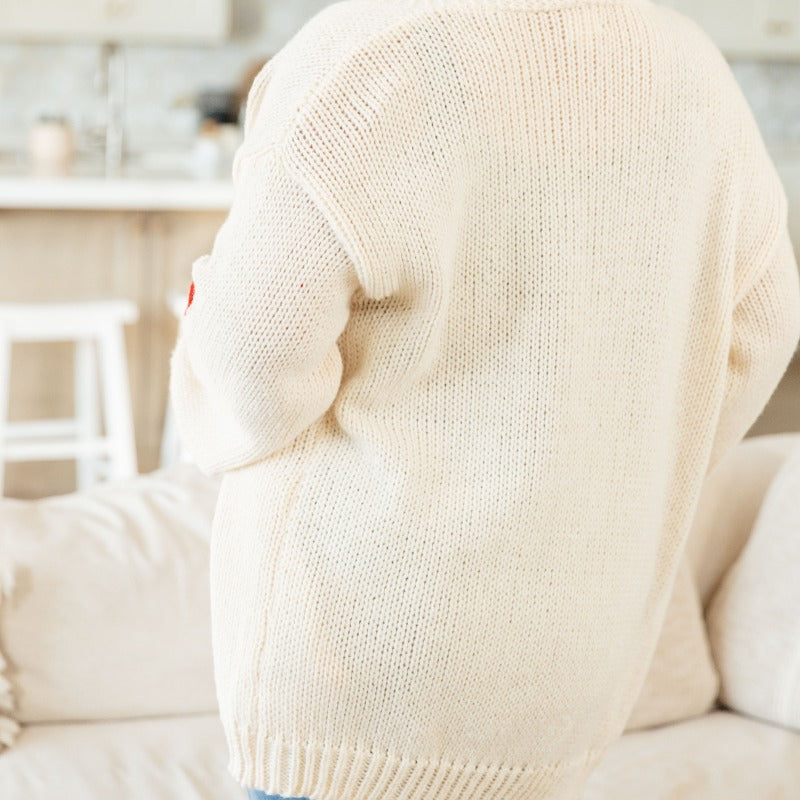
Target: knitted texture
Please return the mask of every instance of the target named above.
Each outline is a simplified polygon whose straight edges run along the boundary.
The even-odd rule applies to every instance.
[[[172,355],[171,394],[180,435],[204,472],[223,474],[211,544],[211,610],[216,684],[233,774],[244,786],[317,800],[572,800],[609,744],[622,733],[652,657],[704,476],[752,425],[777,385],[800,338],[800,282],[787,228],[787,198],[749,109],[723,56],[693,21],[647,0],[344,0],[317,13],[260,71],[247,100],[244,140],[234,159],[235,199],[210,251],[192,264],[194,295]]]

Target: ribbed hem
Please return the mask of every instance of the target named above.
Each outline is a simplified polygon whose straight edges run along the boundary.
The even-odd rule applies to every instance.
[[[518,767],[495,764],[463,764],[433,759],[394,754],[388,751],[313,740],[291,741],[279,734],[269,735],[235,725],[226,731],[230,757],[227,768],[240,784],[287,797],[307,797],[312,800],[541,800],[578,800],[589,774],[607,749],[587,750],[581,757],[532,767]]]

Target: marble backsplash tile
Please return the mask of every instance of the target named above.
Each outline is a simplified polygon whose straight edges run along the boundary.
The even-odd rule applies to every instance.
[[[200,90],[235,88],[253,62],[264,60],[277,51],[310,16],[330,2],[326,0],[233,0],[233,37],[222,46],[197,46],[129,45],[124,47],[127,75],[125,118],[127,145],[131,151],[185,144],[195,136],[199,119],[193,103],[194,94]],[[105,96],[98,82],[102,48],[94,44],[10,42],[0,40],[0,151],[18,151],[25,148],[29,126],[43,113],[65,115],[73,125],[79,150],[89,151],[95,138],[89,132],[103,126],[105,118]]]

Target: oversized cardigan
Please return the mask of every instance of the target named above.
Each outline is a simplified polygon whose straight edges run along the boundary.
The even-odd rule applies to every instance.
[[[800,338],[800,281],[787,227],[787,199],[750,110],[722,54],[689,18],[647,0],[345,0],[319,11],[260,71],[247,99],[244,140],[234,159],[235,199],[210,251],[192,263],[193,292],[171,360],[171,392],[179,433],[203,472],[223,475],[211,539],[212,628],[216,686],[233,775],[245,786],[319,800],[574,800],[592,768],[622,731],[646,675],[704,476],[746,433],[778,385]]]

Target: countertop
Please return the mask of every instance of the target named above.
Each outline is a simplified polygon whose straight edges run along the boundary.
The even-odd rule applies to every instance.
[[[105,176],[102,162],[86,160],[78,161],[64,174],[35,173],[19,156],[0,153],[0,209],[22,209],[161,210],[184,211],[206,210],[225,211],[229,209],[234,194],[229,165],[223,165],[212,175],[195,175],[174,165],[148,166],[140,159],[125,164],[117,176]]]
[[[190,170],[177,168],[180,154],[172,156],[172,160],[140,157],[131,159],[117,176],[109,177],[104,174],[102,161],[83,160],[75,164],[66,175],[35,174],[19,156],[0,152],[0,209],[55,209],[212,211],[227,211],[234,196],[229,164],[222,164],[213,175],[193,175]],[[787,189],[793,227],[797,227],[800,214],[800,145],[770,147],[770,153]]]

